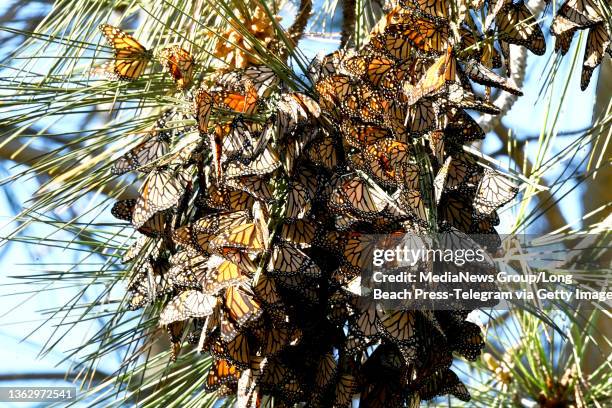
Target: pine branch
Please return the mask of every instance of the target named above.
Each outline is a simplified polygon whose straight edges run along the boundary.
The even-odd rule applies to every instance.
[[[47,153],[30,145],[24,145],[15,139],[3,144],[0,148],[0,158],[10,160],[20,164],[30,166]],[[114,179],[105,183],[101,191],[104,195],[115,196],[120,199],[133,198],[138,195],[138,187],[132,184],[126,184],[124,180]],[[75,161],[71,161],[56,169],[54,169],[53,174],[47,172],[48,176],[52,177],[69,170],[79,164]]]
[[[343,18],[341,35],[340,48],[344,48],[354,42],[355,31],[356,17],[355,9],[356,9],[356,0],[343,0],[342,2]]]
[[[288,30],[288,34],[290,39],[296,44],[297,44],[304,34],[307,24],[309,19],[312,14],[312,0],[301,0],[297,15],[293,24]]]
[[[27,381],[37,381],[60,380],[71,382],[79,379],[77,373],[49,372],[37,372],[35,373],[2,374],[0,374],[0,382]],[[99,371],[94,371],[87,376],[95,382],[101,382],[107,380],[110,376],[109,374]]]
[[[567,221],[561,211],[558,205],[552,205],[543,213],[551,229],[556,230],[561,228],[567,225]],[[531,162],[526,156],[522,145],[516,147],[510,152],[510,156],[517,165],[522,166],[525,162],[525,167],[524,172],[529,174],[534,165]],[[500,120],[496,122],[492,130],[497,134],[501,141],[503,146],[507,146],[509,142],[509,131]],[[540,202],[554,203],[555,201],[549,189],[538,192],[538,195]]]

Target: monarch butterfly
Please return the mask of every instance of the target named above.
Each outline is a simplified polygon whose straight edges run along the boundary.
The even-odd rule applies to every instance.
[[[369,45],[376,49],[381,49],[380,38],[385,32],[389,26],[393,23],[397,23],[398,19],[398,16],[404,15],[407,13],[401,13],[404,11],[399,3],[391,8],[387,14],[382,17],[373,28],[370,33],[369,37],[370,41]]]
[[[321,166],[330,171],[336,168],[339,163],[339,158],[335,141],[331,136],[324,132],[322,139],[317,139],[310,143],[306,150],[306,156],[316,165]]]
[[[248,218],[248,213],[243,210],[234,212],[203,217],[191,224],[178,228],[173,232],[172,237],[175,243],[182,245],[195,251],[201,253],[206,254],[210,253],[210,241],[216,236],[220,229],[224,229],[244,223]]]
[[[160,161],[160,165],[171,165],[169,166],[184,165],[189,163],[192,161],[198,161],[201,155],[202,139],[197,132],[191,132],[189,133],[180,133],[177,143],[175,144],[167,157]]]
[[[397,179],[389,176],[389,174],[376,162],[374,158],[363,153],[351,154],[348,158],[354,169],[357,169],[362,171],[375,182],[384,187],[392,188],[397,187]],[[340,229],[347,229],[351,228],[352,224],[361,221],[348,214],[344,214],[336,218],[336,226]]]
[[[253,136],[245,123],[240,116],[232,121],[224,123],[217,123],[213,132],[209,133],[210,147],[213,157],[213,162],[216,169],[216,176],[219,181],[222,175],[222,162],[232,159],[236,159],[241,160],[246,159],[250,159],[253,152]]]
[[[350,284],[353,280],[359,277],[360,272],[356,269],[345,263],[331,273],[330,279],[340,285],[346,286]],[[338,228],[341,232],[343,230],[338,227]],[[358,229],[358,227],[354,227],[353,229]],[[357,223],[354,221],[353,225]]]
[[[344,341],[343,348],[346,354],[350,356],[358,355],[360,353],[364,352],[373,342],[372,340],[367,338],[355,329],[349,327],[348,333]]]
[[[398,196],[398,200],[403,209],[409,213],[412,214],[419,220],[427,222],[428,220],[428,213],[422,195],[419,190],[415,189],[400,189]]]
[[[400,178],[398,179],[398,183],[402,188],[407,189],[416,189],[419,187],[420,179],[420,168],[418,164],[410,162],[406,163],[403,163],[401,171],[399,174]]]
[[[496,69],[502,67],[502,59],[500,54],[491,41],[485,41],[478,33],[473,31],[470,27],[463,25],[459,28],[460,37],[461,35],[460,46],[462,59],[467,59],[469,58],[478,59],[481,63]],[[497,5],[503,5],[503,2],[498,2]]]
[[[173,241],[177,244],[179,244],[189,249],[193,252],[207,255],[211,253],[210,242],[215,235],[215,233],[200,231],[195,231],[192,225],[186,225],[173,231],[172,236]]]
[[[544,55],[546,48],[545,38],[542,31],[534,16],[522,0],[516,3],[509,2],[500,10],[495,19],[499,35],[499,39],[510,43],[524,46],[536,55]]]
[[[244,159],[250,159],[255,151],[255,135],[259,130],[257,124],[245,121],[242,116],[237,116],[234,120],[228,123],[222,128],[219,124],[215,128],[215,133],[218,133],[219,137],[222,141],[222,145],[224,160],[228,160],[237,157]]]
[[[246,281],[247,277],[236,264],[220,257],[218,261],[216,256],[213,256],[209,261],[207,267],[209,271],[203,280],[203,290],[205,293],[214,294],[230,286]]]
[[[355,98],[356,102],[353,107],[351,107],[346,111],[361,118],[365,122],[369,122],[378,124],[382,124],[384,111],[386,110],[389,103],[382,93],[372,88],[368,85],[362,84],[356,89],[354,94],[350,96]],[[346,107],[346,103],[341,106]]]
[[[269,145],[263,152],[252,159],[246,164],[237,160],[230,161],[227,166],[224,173],[226,177],[230,178],[251,175],[260,175],[269,174],[281,166],[281,163],[277,153]]]
[[[472,216],[473,208],[466,198],[462,197],[459,193],[453,191],[453,192],[444,193],[439,206],[439,218],[446,221],[458,229],[463,232],[470,232],[473,221]]]
[[[217,250],[221,248],[234,248],[242,251],[257,252],[264,250],[266,244],[264,234],[259,224],[255,222],[251,223],[247,223],[230,228],[228,231],[218,236],[211,241],[210,245]]]
[[[120,175],[138,169],[142,171],[148,171],[145,167],[156,161],[168,153],[170,140],[168,134],[162,131],[152,132],[140,143],[116,161],[111,169],[111,173],[115,175]]]
[[[482,215],[489,215],[496,209],[504,205],[514,198],[518,190],[517,186],[507,178],[496,171],[487,169],[481,179],[477,189],[476,195],[474,199],[474,208],[477,214]]]
[[[350,145],[357,148],[362,148],[375,143],[383,139],[390,137],[390,132],[386,129],[380,127],[360,124],[357,124],[350,120],[343,120],[340,127],[345,141]]]
[[[292,175],[297,173],[296,168],[296,164],[299,160],[308,143],[318,136],[316,130],[311,131],[311,128],[307,127],[308,128],[302,128],[299,133],[292,134],[285,138],[281,151],[282,163],[283,167],[288,174]]]
[[[167,214],[164,212],[159,212],[155,214],[138,229],[139,232],[150,237],[159,237],[166,234],[166,230]],[[123,220],[132,223],[132,215],[137,202],[137,199],[128,199],[124,200],[121,200],[115,203],[111,210],[112,215],[121,220]]]
[[[353,88],[351,92],[341,102],[339,106],[341,111],[342,115],[360,117],[360,105],[362,101],[362,92],[360,92],[359,88]]]
[[[294,376],[293,372],[276,358],[272,357],[273,358],[266,358],[261,362],[259,370],[261,374],[259,385],[265,389],[270,389],[274,388],[278,385],[282,384],[285,380]]]
[[[334,74],[338,72],[342,61],[346,56],[346,55],[349,50],[338,50],[326,55],[319,54],[313,59],[307,68],[308,73],[313,81],[314,82],[318,82],[322,77],[326,77]]]
[[[433,21],[414,15],[409,15],[406,21],[389,27],[385,34],[385,47],[393,56],[399,59],[404,60],[410,57],[413,50],[426,55],[440,55],[448,48],[450,39],[450,30],[447,22],[443,21]]]
[[[422,387],[419,388],[418,393],[422,400],[426,400],[431,399],[439,395],[451,394],[463,401],[468,401],[471,399],[469,392],[465,386],[459,379],[457,375],[450,369],[446,369],[438,372],[431,376]]]
[[[399,347],[391,343],[384,343],[377,348],[369,357],[363,366],[364,374],[369,377],[372,376],[374,381],[381,380],[380,375],[382,374],[385,379],[389,376],[396,378],[398,372],[402,370],[404,363],[403,357]]]
[[[521,91],[509,83],[507,79],[501,77],[480,63],[472,59],[464,65],[464,71],[469,78],[482,85],[499,88],[515,95],[522,96],[523,94]]]
[[[121,261],[123,263],[128,263],[137,258],[144,259],[146,258],[157,259],[164,245],[164,240],[155,240],[145,235],[141,235],[134,243],[130,245],[123,255]]]
[[[403,88],[406,99],[405,101],[410,107],[422,98],[437,93],[445,84],[456,80],[456,62],[451,47],[448,47],[446,54],[435,61],[427,70],[425,74],[418,83],[414,86],[407,82],[405,83]]]
[[[576,32],[575,24],[566,20],[561,17],[557,16],[553,21],[553,25],[551,28],[551,30],[555,36],[555,43],[554,52],[560,52],[563,56],[568,52]],[[555,22],[558,25],[564,24],[567,21],[567,27],[562,28],[560,32],[555,32]],[[564,21],[560,24],[559,21]]]
[[[347,211],[352,212],[361,217],[370,218],[382,212],[387,207],[388,201],[368,186],[365,180],[358,176],[346,176],[341,178],[334,190],[330,198],[330,205],[333,210]]]
[[[398,66],[394,66],[382,79],[379,87],[383,95],[387,98],[391,99],[395,99],[400,91],[401,91],[402,83],[409,80],[411,70],[409,68],[406,63]]]
[[[161,64],[171,75],[176,82],[178,87],[182,89],[189,86],[193,78],[194,60],[191,54],[186,50],[177,45],[166,47],[159,51],[158,57]]]
[[[443,162],[446,154],[445,137],[444,132],[439,130],[431,131],[428,136],[430,149],[438,163],[439,164]]]
[[[238,211],[248,209],[252,207],[255,201],[253,197],[246,192],[229,188],[221,187],[219,188],[212,183],[208,190],[208,196],[201,199],[202,204],[208,207],[220,210],[231,211]]]
[[[250,347],[246,333],[239,333],[232,341],[226,342],[219,339],[215,341],[210,349],[210,352],[214,357],[228,360],[232,364],[234,364],[237,368],[242,369],[248,368],[251,355]]]
[[[305,186],[298,182],[292,182],[288,189],[287,202],[285,208],[285,217],[289,222],[299,219],[304,218],[311,208],[311,202],[314,197],[310,193]]]
[[[138,79],[144,71],[149,61],[152,57],[152,53],[130,35],[117,28],[107,24],[101,24],[99,28],[114,51],[114,59],[105,63],[101,66],[93,69],[93,74],[103,73],[113,80],[119,80],[130,81]]]
[[[191,318],[198,318],[208,316],[212,314],[217,304],[217,300],[214,296],[208,295],[196,290],[187,290],[172,299],[164,308],[160,313],[159,321],[161,325],[166,325],[178,321],[182,321]]]
[[[134,208],[132,215],[132,224],[137,228],[141,227],[157,212],[168,209],[176,205],[182,197],[189,182],[189,171],[185,169],[177,171],[167,168],[159,168],[152,171],[147,177],[141,188],[139,197]]]
[[[436,205],[439,203],[442,193],[446,186],[446,180],[448,175],[449,169],[452,159],[452,157],[448,157],[442,166],[438,171],[434,179],[433,184],[434,190],[434,194]]]
[[[475,324],[468,321],[462,321],[461,325],[457,329],[458,336],[451,340],[451,348],[456,351],[470,361],[476,361],[485,345],[484,339],[480,328]]]
[[[212,92],[213,104],[219,108],[226,109],[235,112],[249,115],[254,113],[257,103],[259,99],[257,91],[251,82],[247,81],[244,85],[244,91],[243,93],[225,90]]]
[[[350,298],[350,296],[346,294],[344,290],[337,290],[332,292],[329,296],[327,304],[327,311],[326,316],[335,324],[340,324],[344,325],[344,322],[346,322],[349,316],[349,310],[347,304]]]
[[[228,319],[225,313],[220,313],[219,334],[220,338],[222,342],[227,343],[232,342],[236,338],[239,333],[238,329],[234,323]]]
[[[277,354],[286,348],[287,346],[294,345],[300,340],[302,334],[300,330],[290,325],[285,324],[273,325],[264,324],[258,332],[261,346],[260,353],[264,356],[268,357]]]
[[[250,66],[244,70],[244,76],[254,87],[259,97],[266,97],[270,95],[275,86],[279,83],[279,79],[273,69],[264,65],[260,65],[258,66]]]
[[[408,0],[413,4],[420,10],[426,13],[432,17],[441,19],[448,20],[450,15],[450,4],[445,0]]]
[[[237,190],[243,191],[251,195],[257,199],[265,202],[269,202],[273,200],[273,192],[267,178],[254,175],[256,176],[244,176],[226,180],[225,183],[227,186]]]
[[[353,394],[355,394],[357,390],[357,382],[356,378],[352,375],[347,373],[343,373],[340,377],[335,390],[335,398],[334,407],[349,407],[351,406]]]
[[[336,105],[338,105],[346,99],[352,89],[352,84],[350,78],[345,75],[332,75],[322,79],[322,80],[316,83],[315,88],[320,96],[320,103],[322,108],[329,111],[333,111]]]
[[[208,124],[213,104],[213,98],[210,93],[203,88],[199,88],[194,97],[194,110],[200,134],[203,135],[208,133]]]
[[[318,118],[321,113],[321,109],[318,103],[311,98],[304,94],[296,92],[283,94],[277,104],[278,110],[278,116],[280,124],[279,129],[280,134],[286,134],[292,131],[298,124]]]
[[[268,266],[268,273],[273,275],[292,276],[297,274],[312,277],[319,277],[321,273],[320,269],[313,261],[310,257],[296,247],[287,242],[279,241],[272,249],[270,260]]]
[[[316,231],[316,227],[312,222],[303,219],[299,219],[292,222],[283,222],[280,232],[280,237],[284,240],[298,245],[303,247],[311,245],[309,244],[313,241]]]
[[[491,240],[485,242],[490,249],[496,250],[499,246],[500,240],[495,231],[494,226],[499,225],[500,219],[495,210],[488,216],[479,216],[472,225],[470,232],[472,234],[485,234],[490,235]],[[474,239],[483,239],[488,237],[480,237],[478,236]],[[487,244],[496,243],[493,247]]]
[[[168,280],[174,288],[189,289],[201,289],[201,283],[207,270],[206,262],[209,259],[205,256],[194,254],[187,250],[183,250],[178,252],[170,257],[169,261],[172,266],[168,269]]]
[[[416,325],[415,311],[394,311],[389,313],[385,313],[378,322],[379,328],[383,334],[398,345],[409,345],[415,342],[415,323]]]
[[[452,109],[447,112],[448,120],[446,125],[444,128],[445,139],[450,142],[462,145],[471,141],[484,139],[485,133],[475,120],[467,113],[460,109]]]
[[[270,277],[265,274],[261,274],[257,283],[253,288],[253,291],[256,295],[258,299],[260,299],[265,303],[269,305],[275,305],[279,303],[281,299],[277,291],[276,286],[274,279]]]
[[[448,158],[440,171],[444,173],[443,187],[449,189],[455,189],[468,181],[469,177],[476,173],[480,168],[476,163],[473,157],[467,154],[457,154]]]
[[[366,73],[368,65],[368,55],[353,55],[348,57],[341,61],[341,69],[347,74],[355,79],[361,79]]]
[[[385,111],[384,116],[385,125],[390,128],[395,138],[403,142],[410,142],[413,135],[419,135],[429,131],[435,127],[437,123],[437,115],[432,101],[425,99],[421,99],[420,101],[411,106],[397,100],[393,101]]]
[[[235,286],[230,286],[225,290],[224,303],[225,308],[228,312],[231,319],[241,326],[242,326],[257,319],[261,316],[262,312],[261,306],[253,297],[244,290]]]
[[[317,365],[316,373],[315,378],[315,385],[321,390],[325,389],[335,380],[338,370],[338,366],[337,362],[332,353],[327,353],[321,356]]]
[[[224,231],[235,226],[238,226],[243,224],[251,219],[249,211],[241,210],[243,211],[238,211],[222,212],[205,216],[197,220],[192,223],[193,230],[197,232],[203,232],[212,234],[216,234],[220,231]]]
[[[375,304],[373,303],[357,300],[356,311],[354,318],[354,328],[368,338],[373,338],[379,335],[379,330],[377,325],[382,316],[382,314]]]
[[[464,109],[473,109],[485,113],[496,115],[500,113],[500,109],[493,104],[467,90],[459,83],[451,83],[446,85],[446,91],[444,100],[435,102],[439,102],[443,105]]]
[[[581,28],[589,27],[604,21],[604,14],[595,0],[567,0],[559,9],[555,17],[555,21],[553,21],[553,31],[554,29],[556,20],[560,18],[566,19]]]
[[[313,245],[331,252],[340,256],[348,239],[352,236],[359,234],[355,232],[347,232],[329,231],[317,235],[314,240]]]
[[[408,113],[408,108],[407,104],[397,99],[390,102],[383,114],[384,124],[392,133],[395,138],[402,141],[410,141],[411,135],[407,127]]]
[[[592,73],[595,68],[601,64],[606,51],[610,52],[610,35],[604,23],[602,22],[590,28],[587,40],[587,44],[584,56],[581,78],[581,90],[585,91],[589,84]]]
[[[437,115],[432,101],[428,100],[421,100],[407,108],[406,114],[404,116],[405,126],[414,134],[419,135],[431,130],[437,125]],[[411,141],[404,138],[399,139],[405,143]]]
[[[386,179],[384,178],[399,180],[402,165],[408,161],[409,156],[411,149],[408,144],[402,142],[386,139],[388,140],[382,140],[374,144],[367,147],[364,152],[364,156],[369,163],[370,167],[375,175],[381,179]]]
[[[241,373],[235,365],[231,364],[228,360],[222,359],[216,359],[213,364],[207,376],[205,387],[205,392],[213,392],[219,389],[222,385],[233,384],[237,384],[239,378]]]
[[[172,347],[170,361],[175,362],[181,347],[181,341],[185,326],[185,322],[178,322],[170,323],[166,328],[169,338]]]
[[[240,269],[249,273],[249,274],[253,274],[256,272],[257,268],[253,260],[250,258],[248,253],[242,251],[235,248],[217,248],[216,251],[218,255],[231,262],[237,265]]]
[[[378,242],[378,238],[374,235],[354,233],[349,237],[342,251],[343,261],[345,264],[354,270],[359,274],[367,269],[372,260],[372,254]]]
[[[143,265],[139,267],[129,283],[127,288],[129,293],[128,307],[131,311],[142,307],[150,303],[156,299],[158,295],[167,292],[167,281],[160,275],[156,275],[150,262],[146,261]]]

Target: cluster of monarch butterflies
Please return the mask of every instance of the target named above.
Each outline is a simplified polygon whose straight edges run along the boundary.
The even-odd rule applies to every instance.
[[[555,38],[555,51],[560,52],[563,56],[568,52],[577,31],[588,30],[581,77],[581,89],[585,90],[588,86],[594,69],[601,64],[606,52],[612,57],[610,10],[607,0],[566,0],[558,9],[551,26],[551,31]],[[608,5],[607,11],[603,8]]]
[[[367,44],[359,50],[341,50],[313,61],[308,72],[315,89],[292,93],[270,68],[259,66],[213,74],[194,92],[184,91],[194,110],[167,109],[139,144],[114,163],[113,173],[138,172],[144,176],[139,196],[116,203],[111,212],[137,229],[141,236],[122,258],[131,265],[129,308],[137,309],[153,303],[162,304],[159,321],[169,332],[175,358],[187,343],[214,358],[206,379],[206,391],[235,396],[238,407],[257,407],[272,397],[276,406],[348,407],[356,397],[362,407],[417,407],[421,401],[448,394],[467,401],[471,395],[450,367],[455,354],[474,361],[485,345],[480,328],[466,319],[470,308],[453,310],[386,310],[355,293],[354,286],[370,259],[376,242],[372,234],[447,232],[484,235],[480,243],[493,252],[499,244],[496,210],[514,198],[518,187],[507,177],[483,166],[462,146],[484,138],[484,133],[465,109],[494,114],[499,110],[472,88],[472,82],[521,95],[509,80],[492,71],[506,63],[509,43],[524,46],[538,55],[546,49],[542,32],[523,1],[472,1],[467,4],[486,13],[486,35],[480,33],[469,12],[451,1],[401,0],[375,27]],[[144,69],[125,53],[148,53],[136,40],[110,27],[106,37],[115,38],[116,61],[109,68],[120,78],[135,79]],[[183,89],[189,84],[183,63],[194,59],[176,50],[165,53],[167,68]],[[192,117],[196,126],[184,126]]]

